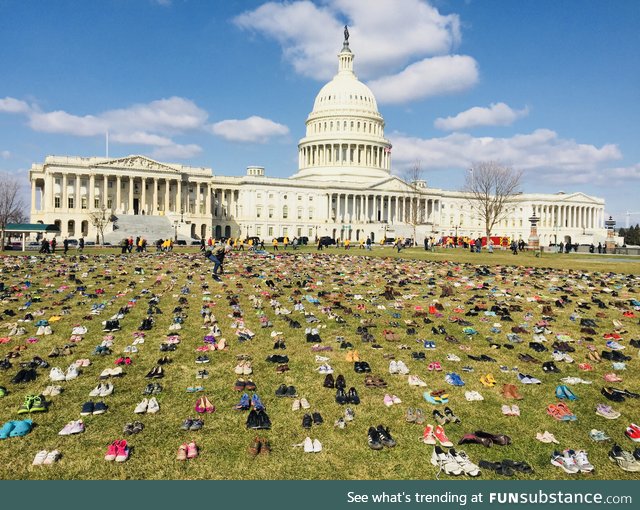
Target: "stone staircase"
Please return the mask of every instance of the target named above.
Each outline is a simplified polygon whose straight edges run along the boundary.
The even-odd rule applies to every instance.
[[[175,231],[173,224],[167,216],[134,215],[118,214],[117,219],[113,224],[114,231],[104,234],[105,241],[114,244],[118,244],[124,238],[141,236],[147,239],[148,243],[152,244],[158,239],[174,239]],[[178,239],[191,240],[182,235],[178,234]]]

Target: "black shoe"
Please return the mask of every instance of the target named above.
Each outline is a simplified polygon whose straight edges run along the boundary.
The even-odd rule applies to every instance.
[[[11,368],[12,366],[11,362],[7,359],[3,359],[5,360],[0,361],[0,369],[5,370],[7,370]]]
[[[347,402],[355,405],[359,405],[360,403],[360,399],[355,388],[351,387],[348,392],[347,395]]]
[[[259,409],[261,410],[256,411],[257,415],[258,428],[260,429],[264,429],[266,430],[271,429],[271,425],[272,425],[269,417],[264,409]]]
[[[368,373],[372,372],[371,371],[371,368],[368,362],[363,362],[365,361],[361,362],[360,361],[363,372]]]
[[[602,388],[601,393],[605,398],[614,402],[623,402],[625,401],[625,397],[621,394],[616,392],[611,388]]]
[[[281,384],[276,390],[275,392],[275,396],[279,397],[283,397],[286,396],[287,391],[287,387],[285,384]]]
[[[153,393],[154,388],[154,384],[150,383],[145,387],[145,388],[143,391],[143,395],[152,395]]]
[[[324,421],[322,417],[319,412],[314,412],[313,414],[312,412],[313,423],[316,425],[321,425]]]
[[[377,429],[371,426],[368,431],[368,444],[371,449],[375,450],[379,450],[383,449],[383,445],[381,441],[380,435]]]
[[[629,343],[632,347],[639,348],[640,348],[640,340],[632,339],[631,339]]]
[[[392,437],[389,432],[389,428],[387,426],[386,430],[381,424],[377,428],[378,433],[382,444],[387,447],[393,447],[397,445],[396,441]]]
[[[26,379],[27,370],[23,369],[22,369],[12,378],[12,383],[17,384],[21,383],[26,382],[25,377]]]
[[[335,381],[335,387],[341,389],[347,388],[346,387],[346,382],[344,377],[341,373],[340,375],[338,375]]]
[[[286,389],[285,396],[288,397],[292,397],[292,398],[297,396],[297,391],[295,387],[293,386],[288,386]]]
[[[444,412],[445,416],[449,419],[450,422],[457,423],[461,423],[460,419],[449,407],[445,407]]]
[[[634,458],[638,461],[640,461],[640,447],[638,447],[634,450],[633,454]]]
[[[485,354],[483,354],[480,356],[480,360],[482,361],[491,362],[495,362],[497,361],[493,358],[492,358]]]
[[[248,415],[247,417],[246,424],[246,428],[252,429],[256,429],[259,428],[258,417],[257,411],[253,408]]]
[[[358,362],[354,362],[354,371],[357,373],[364,373],[364,369],[362,367],[362,362],[356,361]]]
[[[559,373],[560,369],[557,367],[553,361],[548,361],[550,362],[544,362],[542,366],[544,372],[551,373]]]
[[[326,388],[334,388],[335,386],[335,382],[332,374],[327,374],[324,381],[323,386]]]
[[[306,429],[310,429],[312,427],[312,423],[313,423],[311,415],[309,415],[308,413],[304,415],[302,421],[302,427]]]
[[[337,390],[335,399],[337,403],[343,405],[347,403],[347,397],[343,388],[338,388]]]
[[[529,347],[537,352],[543,352],[548,350],[542,343],[538,342],[530,342],[529,345]]]

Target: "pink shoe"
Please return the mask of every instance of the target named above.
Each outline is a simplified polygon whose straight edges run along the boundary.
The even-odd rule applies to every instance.
[[[434,435],[441,444],[443,446],[449,448],[449,447],[453,447],[453,443],[448,439],[442,426],[438,425],[434,431]]]
[[[123,462],[128,459],[130,450],[125,439],[117,442],[117,454],[115,458],[115,462]]]
[[[113,441],[109,446],[106,454],[104,458],[107,461],[114,461],[116,458],[118,451],[118,445],[119,441]]]
[[[385,406],[390,407],[393,405],[393,397],[388,394],[387,393],[384,397],[383,401],[385,405]]]
[[[195,442],[192,442],[187,445],[187,459],[192,459],[198,456],[198,448]]]
[[[195,410],[197,413],[201,413],[201,414],[206,412],[206,408],[204,398],[202,397],[197,400],[197,401],[195,405]]]
[[[435,445],[436,443],[436,439],[433,433],[434,429],[433,425],[428,424],[425,428],[423,434],[423,442],[426,444],[431,445]]]
[[[605,381],[610,382],[621,382],[623,379],[616,374],[614,373],[608,373],[604,375],[604,377]]]

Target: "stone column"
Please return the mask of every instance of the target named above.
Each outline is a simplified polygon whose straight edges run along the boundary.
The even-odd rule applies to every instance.
[[[94,208],[95,196],[95,174],[91,173],[89,176],[88,193],[87,192],[88,198],[88,205],[87,209],[89,210],[93,210]]]
[[[158,178],[154,176],[153,181],[153,203],[151,211],[152,216],[153,215],[157,215],[158,207]]]
[[[145,216],[147,214],[146,207],[146,177],[141,177],[141,182],[140,186],[141,186],[139,205],[139,214],[142,214],[144,212]]]
[[[169,212],[170,204],[170,180],[167,178],[165,178],[165,190],[164,207],[164,211],[163,211],[165,215]]]
[[[180,213],[183,207],[182,198],[182,182],[181,178],[177,180],[177,189],[175,203],[175,211],[176,213]]]
[[[122,180],[120,175],[116,175],[116,201],[114,209],[118,212],[120,212],[123,210],[121,202],[122,197],[121,196],[121,190]]]
[[[68,209],[67,188],[67,175],[65,172],[62,176],[62,180],[61,201],[61,207],[64,209]]]
[[[208,218],[212,217],[211,216],[211,188],[209,183],[207,183],[205,188],[206,192],[205,201],[205,213]]]
[[[31,204],[30,208],[31,212],[36,210],[36,183],[34,178],[32,181],[31,179]]]
[[[76,174],[75,177],[74,203],[74,208],[76,211],[80,211],[81,209],[80,184],[81,178],[80,174]]]
[[[102,204],[106,207],[107,207],[108,201],[108,176],[104,174],[103,179],[103,197]]]
[[[129,184],[128,205],[128,209],[127,214],[134,214],[134,210],[133,208],[134,204],[133,199],[134,201],[134,177],[130,175],[129,180]]]

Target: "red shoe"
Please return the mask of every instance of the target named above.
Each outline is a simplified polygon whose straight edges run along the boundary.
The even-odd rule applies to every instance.
[[[204,413],[206,412],[206,408],[205,404],[204,397],[200,397],[197,401],[195,405],[195,411],[198,413]]]
[[[123,462],[127,460],[129,456],[130,450],[125,439],[117,442],[117,454],[115,458],[115,462]]]
[[[113,461],[116,459],[117,453],[117,447],[118,441],[115,441],[109,445],[107,452],[104,458],[107,461]]]
[[[192,459],[198,456],[198,448],[195,442],[192,442],[187,445],[187,459]]]
[[[636,442],[640,442],[640,429],[636,428],[628,427],[625,433],[632,441]]]
[[[435,445],[437,444],[436,439],[433,433],[434,429],[433,425],[428,424],[425,428],[423,434],[423,442],[426,444],[431,445]]]
[[[588,363],[582,363],[578,365],[580,369],[585,371],[589,371],[593,370],[593,367]]]
[[[118,358],[117,358],[114,363],[117,365],[120,365],[124,363],[124,358],[122,357]]]
[[[453,443],[448,439],[442,426],[438,425],[434,431],[434,435],[441,444],[442,446],[447,447],[453,447]]]

